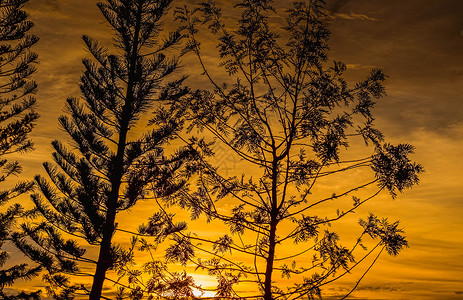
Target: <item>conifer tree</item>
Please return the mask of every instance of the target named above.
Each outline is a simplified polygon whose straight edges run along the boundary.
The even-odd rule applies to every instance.
[[[171,104],[183,113],[190,130],[196,129],[212,134],[220,145],[241,160],[239,169],[247,171],[235,176],[225,176],[218,167],[205,158],[196,187],[168,200],[190,210],[194,220],[204,214],[207,221],[222,220],[231,232],[213,239],[184,234],[167,255],[170,260],[183,262],[188,259],[218,278],[217,297],[254,297],[267,300],[280,299],[319,298],[324,286],[359,268],[366,258],[386,252],[394,257],[408,244],[398,223],[371,215],[360,221],[361,228],[350,246],[343,246],[334,226],[386,190],[395,198],[397,193],[418,183],[418,175],[424,169],[409,159],[414,147],[407,144],[393,145],[385,143],[382,133],[374,127],[373,107],[385,94],[383,83],[386,77],[380,69],[373,69],[365,79],[350,87],[343,78],[347,66],[341,62],[328,63],[328,32],[323,0],[296,2],[286,13],[286,26],[270,23],[276,13],[269,0],[242,0],[234,2],[242,14],[236,24],[222,21],[220,8],[212,1],[205,1],[196,9],[179,8],[176,13],[189,37],[185,50],[196,55],[203,73],[212,88],[194,91],[180,101]],[[211,49],[204,48],[198,32],[204,23],[215,36],[222,66],[228,74],[228,80],[222,82],[210,66]],[[364,157],[352,157],[348,150],[354,145],[356,149],[364,143],[368,146]],[[256,293],[240,294],[234,289],[243,282],[245,289]],[[372,237],[370,250],[362,252],[368,236]],[[201,256],[215,254],[214,258],[195,260],[191,254]],[[288,287],[279,281],[279,276],[292,279]],[[323,185],[332,187],[329,191]]]
[[[114,47],[108,49],[89,36],[82,36],[86,46],[93,59],[83,59],[84,71],[80,81],[82,99],[68,98],[66,107],[69,114],[59,117],[59,123],[71,140],[68,146],[58,139],[52,142],[54,163],[43,163],[49,180],[39,175],[35,178],[40,191],[32,196],[38,216],[34,223],[25,223],[22,227],[24,233],[15,235],[15,242],[20,249],[49,272],[45,277],[49,284],[48,292],[58,299],[73,298],[76,293],[89,295],[89,299],[95,300],[106,297],[102,293],[108,270],[116,270],[131,260],[133,252],[115,243],[114,236],[124,225],[117,222],[118,213],[130,209],[141,199],[173,193],[183,183],[175,181],[175,173],[192,153],[187,147],[168,156],[164,150],[181,126],[174,116],[165,116],[163,123],[153,124],[152,129],[140,128],[145,126],[141,119],[147,112],[156,110],[163,115],[160,103],[167,98],[178,97],[185,92],[180,86],[183,78],[174,78],[169,82],[165,82],[178,66],[177,59],[167,57],[165,53],[181,40],[178,32],[171,32],[163,37],[161,20],[168,10],[171,0],[108,0],[97,5],[113,32]],[[69,275],[91,275],[93,281],[90,287],[70,281]],[[85,263],[95,269],[92,275],[80,270]],[[90,247],[99,252],[96,258],[85,254]],[[145,188],[152,185],[151,194]],[[181,229],[182,225],[171,230]],[[117,281],[115,277],[110,285]]]
[[[18,175],[21,171],[21,167],[17,161],[9,161],[8,157],[19,153],[23,153],[32,150],[33,144],[28,137],[39,115],[34,111],[36,100],[33,96],[37,88],[36,84],[30,77],[36,70],[34,65],[37,61],[37,54],[31,51],[31,47],[38,41],[37,37],[28,33],[33,25],[28,14],[22,9],[28,0],[6,0],[0,2],[0,166],[1,170],[0,177],[0,183],[2,187],[0,191],[0,207],[4,206],[7,202],[16,197],[31,190],[33,182],[20,182],[10,188],[5,189],[5,184],[14,185],[6,181],[8,177]],[[0,269],[0,298],[5,299],[38,299],[38,293],[22,293],[15,295],[4,293],[4,287],[10,286],[18,280],[29,279],[38,273],[39,268],[28,268],[26,264],[20,264],[4,269]],[[19,204],[15,204],[0,212],[0,249],[10,237],[10,233],[16,220],[24,214],[23,209]],[[0,251],[0,267],[4,265],[8,258],[8,254],[4,251]]]

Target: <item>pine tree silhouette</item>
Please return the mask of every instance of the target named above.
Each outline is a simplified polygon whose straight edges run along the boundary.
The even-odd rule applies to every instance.
[[[174,173],[194,154],[188,147],[169,155],[165,154],[164,148],[182,127],[175,115],[166,116],[149,130],[140,129],[140,119],[150,111],[157,111],[162,115],[161,103],[169,98],[179,97],[187,91],[181,88],[182,78],[165,81],[178,67],[178,61],[165,55],[181,38],[179,32],[172,32],[161,39],[162,27],[161,20],[167,11],[171,0],[109,0],[97,5],[113,31],[114,54],[89,36],[82,37],[94,60],[83,59],[85,69],[79,84],[83,99],[67,98],[68,114],[59,118],[59,123],[71,139],[70,147],[58,140],[52,141],[54,164],[45,162],[44,166],[51,182],[41,176],[35,176],[40,192],[31,196],[39,216],[34,223],[25,223],[22,227],[23,233],[15,235],[15,243],[27,255],[47,270],[48,292],[58,299],[72,299],[75,294],[84,293],[94,300],[107,297],[101,294],[108,270],[120,268],[132,259],[132,252],[113,242],[114,235],[123,224],[118,224],[116,220],[118,213],[132,208],[140,199],[173,193],[184,183],[175,181]],[[69,280],[69,275],[93,275],[93,282],[90,288]],[[88,248],[96,248],[99,252],[97,259],[88,256],[81,244],[85,240]],[[89,264],[95,267],[94,274],[86,274],[78,268],[83,264]],[[150,185],[151,195],[145,188]]]
[[[7,0],[0,2],[0,166],[1,170],[0,181],[2,185],[6,184],[7,178],[21,173],[21,167],[17,161],[10,161],[6,159],[13,154],[23,153],[32,150],[33,144],[28,135],[34,126],[38,116],[34,111],[36,100],[32,95],[36,92],[37,87],[35,82],[30,77],[36,70],[34,65],[37,61],[37,54],[30,50],[39,39],[28,32],[34,24],[29,20],[29,15],[23,11],[23,7],[28,0]],[[23,292],[15,295],[4,292],[4,288],[22,279],[29,279],[37,274],[41,268],[28,268],[26,264],[20,264],[4,269],[0,269],[0,298],[5,299],[39,299],[39,292],[29,293]],[[24,215],[23,208],[17,203],[0,212],[0,249],[10,238],[10,234],[17,219]],[[11,188],[0,190],[0,207],[12,199],[31,190],[33,182],[19,182]],[[0,267],[4,265],[8,258],[7,252],[0,250]]]

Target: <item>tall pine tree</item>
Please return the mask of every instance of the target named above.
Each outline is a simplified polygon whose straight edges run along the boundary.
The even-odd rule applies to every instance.
[[[4,205],[10,200],[30,190],[33,184],[29,182],[20,182],[10,188],[5,189],[5,184],[12,185],[6,181],[8,177],[18,175],[21,171],[21,167],[17,161],[9,161],[6,157],[19,153],[23,153],[32,149],[33,145],[28,135],[34,126],[38,116],[33,109],[37,100],[32,96],[36,91],[37,85],[30,77],[36,70],[34,65],[37,61],[37,54],[31,51],[31,47],[38,41],[37,37],[28,33],[33,25],[28,14],[22,9],[28,0],[8,0],[0,2],[0,166],[1,170],[0,177],[0,183],[2,187],[0,191],[0,206]],[[27,279],[37,274],[39,268],[29,269],[26,264],[20,264],[4,269],[0,269],[0,298],[5,299],[38,299],[38,293],[12,295],[4,292],[4,287],[9,286],[19,279]],[[0,248],[10,237],[10,232],[16,220],[23,215],[23,209],[19,204],[15,204],[0,213]],[[8,258],[7,252],[0,250],[0,266],[3,266]]]
[[[58,140],[52,141],[54,164],[44,163],[50,181],[41,176],[35,176],[40,192],[31,196],[39,214],[33,225],[23,224],[23,234],[15,237],[16,244],[24,253],[47,269],[49,273],[45,277],[49,284],[48,292],[60,299],[72,298],[75,293],[84,293],[94,300],[101,298],[107,271],[122,265],[131,260],[131,252],[113,242],[118,227],[116,220],[118,213],[130,209],[140,200],[153,195],[146,192],[147,185],[154,186],[154,196],[173,193],[182,183],[175,180],[174,175],[184,161],[188,161],[191,153],[187,148],[166,156],[164,148],[181,128],[181,124],[175,121],[175,116],[163,118],[165,122],[148,130],[139,128],[144,126],[140,119],[149,111],[159,110],[162,115],[161,102],[167,98],[180,96],[184,91],[180,87],[182,80],[177,78],[165,83],[165,78],[171,76],[178,66],[178,61],[165,55],[180,39],[178,32],[172,32],[160,39],[162,28],[161,20],[172,0],[109,0],[97,5],[113,31],[114,49],[110,50],[88,36],[82,37],[94,60],[83,59],[85,70],[79,83],[83,99],[67,98],[68,115],[59,117],[59,123],[72,140],[71,147]],[[68,275],[90,275],[94,278],[91,287],[70,283]],[[99,253],[97,258],[88,257],[84,248],[79,245],[79,240],[87,243],[87,248],[96,248]],[[88,263],[94,266],[94,274],[84,274],[78,266]]]

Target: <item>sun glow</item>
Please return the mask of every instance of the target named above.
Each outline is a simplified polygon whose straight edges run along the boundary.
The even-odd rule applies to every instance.
[[[194,296],[198,298],[215,298],[215,292],[211,291],[203,291],[198,289],[194,289],[193,292]]]

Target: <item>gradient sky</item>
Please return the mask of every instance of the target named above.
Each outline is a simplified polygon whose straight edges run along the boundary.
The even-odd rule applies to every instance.
[[[416,146],[415,160],[426,167],[419,186],[407,191],[396,200],[382,201],[371,207],[380,215],[389,216],[391,220],[400,219],[411,247],[395,258],[383,256],[369,274],[352,298],[365,299],[463,299],[463,152],[463,0],[329,0],[328,5],[334,18],[329,27],[332,32],[331,43],[331,59],[343,60],[350,69],[346,78],[351,81],[362,78],[371,67],[381,67],[389,77],[386,83],[387,95],[375,110],[377,125],[392,143],[408,142]],[[57,127],[57,117],[62,114],[66,97],[79,97],[78,85],[81,69],[81,60],[86,54],[81,37],[85,33],[104,42],[110,42],[111,37],[100,16],[94,0],[29,0],[28,9],[36,25],[34,31],[41,39],[34,51],[39,52],[40,64],[35,78],[39,83],[38,112],[42,115],[32,136],[37,150],[19,158],[24,167],[23,177],[28,178],[37,173],[44,173],[41,166],[42,162],[51,160],[51,140],[65,136]],[[145,221],[136,207],[129,217],[140,223]],[[290,2],[286,0],[277,2],[278,7],[287,6]],[[344,286],[333,287],[333,293],[342,291]],[[21,199],[25,206],[30,205],[28,198]],[[30,283],[21,283],[23,288]]]

